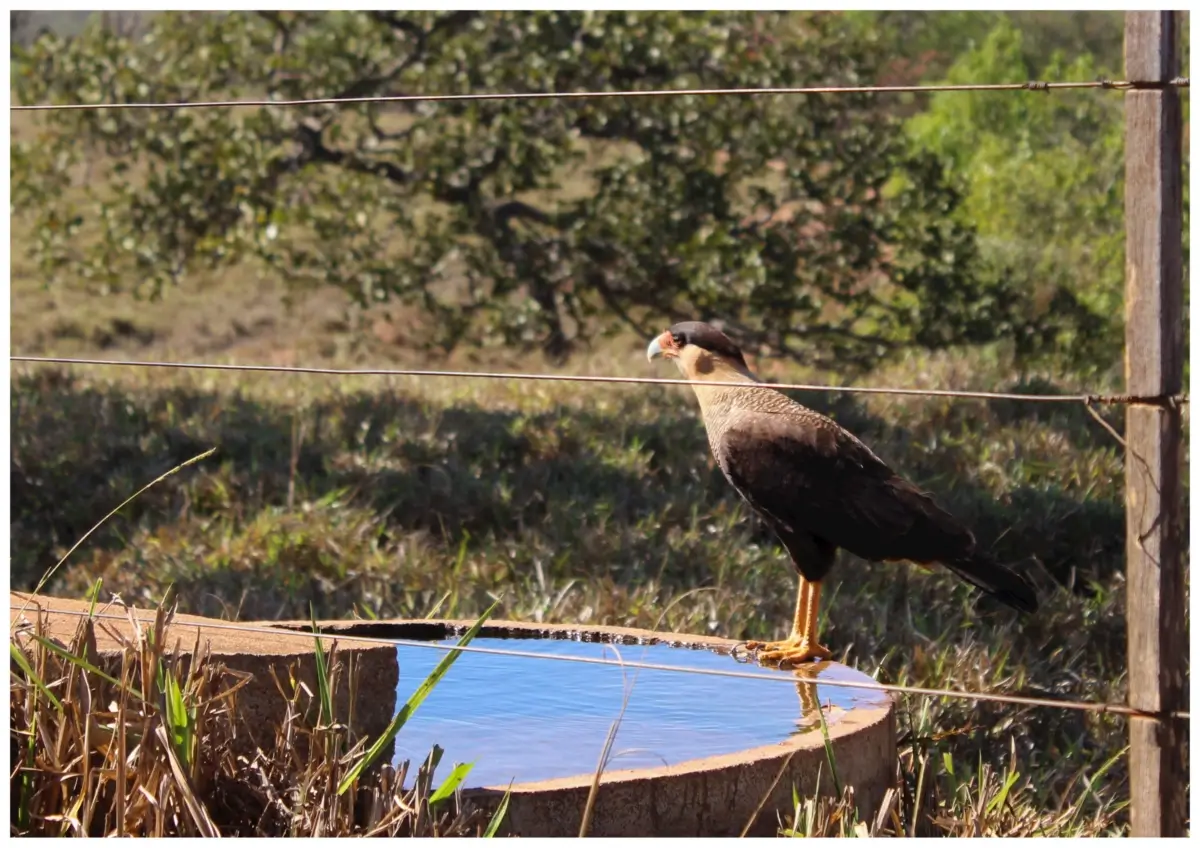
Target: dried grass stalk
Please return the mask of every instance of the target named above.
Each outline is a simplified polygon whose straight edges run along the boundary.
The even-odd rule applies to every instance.
[[[166,644],[170,612],[161,608],[152,629],[133,622],[132,636],[123,636],[120,653],[102,658],[97,648],[93,620],[83,618],[69,645],[52,640],[45,613],[17,629],[11,643],[12,835],[26,836],[432,836],[481,834],[487,818],[450,800],[431,809],[428,802],[436,756],[425,761],[406,791],[407,762],[398,771],[386,763],[366,773],[349,791],[339,796],[336,786],[370,740],[358,738],[346,723],[308,720],[321,714],[314,695],[295,683],[292,668],[278,687],[287,702],[283,722],[251,756],[238,754],[237,736],[247,730],[237,718],[237,692],[249,679],[214,660],[198,638],[189,654]],[[344,678],[355,684],[335,650],[329,651],[329,686],[334,692]]]

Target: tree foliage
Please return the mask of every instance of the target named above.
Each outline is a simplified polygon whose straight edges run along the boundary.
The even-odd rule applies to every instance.
[[[906,345],[937,346],[1046,335],[1046,314],[1029,309],[1027,291],[1004,275],[984,273],[963,195],[941,166],[957,154],[934,143],[916,152],[883,98],[843,95],[788,97],[700,96],[287,107],[47,112],[36,141],[13,146],[14,204],[38,210],[32,249],[49,281],[80,275],[103,286],[159,293],[197,267],[251,261],[296,285],[333,284],[367,304],[396,299],[429,314],[427,344],[449,348],[463,341],[540,346],[552,357],[564,357],[578,338],[622,324],[647,331],[671,317],[719,318],[765,352],[800,356],[823,365],[862,366]],[[604,90],[866,84],[875,79],[878,49],[843,16],[826,14],[561,12],[159,13],[136,38],[95,26],[69,42],[47,35],[16,55],[13,85],[21,102],[193,101],[245,97],[292,99],[390,94]]]
[[[985,11],[925,11],[872,10],[847,13],[855,24],[874,34],[884,54],[919,72],[919,78],[929,81],[942,79],[961,55],[982,45],[997,27],[1004,26],[1022,32],[1019,50],[1021,59],[1028,68],[1043,68],[1058,52],[1068,63],[1085,55],[1093,57],[1098,65],[1117,69],[1122,61],[1124,14],[1119,11]]]
[[[943,159],[962,180],[965,198],[957,212],[978,231],[983,276],[1004,276],[1032,296],[1021,307],[1032,311],[1026,324],[1042,330],[1017,340],[1022,354],[1067,353],[1078,366],[1107,367],[1120,361],[1123,331],[1124,256],[1124,137],[1123,98],[1107,92],[1059,90],[1052,95],[1035,93],[1013,97],[1002,93],[983,93],[967,98],[943,92],[934,96],[928,110],[911,118],[908,129],[919,146]],[[1086,50],[1068,62],[1064,51],[1054,50],[1044,65],[1030,66],[1026,35],[1003,17],[978,46],[961,54],[949,70],[947,83],[1085,80],[1118,76],[1121,69],[1099,64]]]

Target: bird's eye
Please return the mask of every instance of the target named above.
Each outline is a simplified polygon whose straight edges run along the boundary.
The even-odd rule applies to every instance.
[[[681,334],[673,334],[672,338],[675,343],[678,347],[682,347],[686,345],[686,341],[685,337]]]

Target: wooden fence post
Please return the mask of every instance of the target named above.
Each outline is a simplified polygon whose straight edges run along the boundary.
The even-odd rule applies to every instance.
[[[1182,391],[1183,345],[1181,210],[1181,112],[1178,91],[1170,85],[1125,93],[1126,348],[1125,373],[1128,394],[1147,396],[1174,395]],[[1128,703],[1137,709],[1156,711],[1184,710],[1187,691],[1185,673],[1188,651],[1181,557],[1181,415],[1178,406],[1129,405],[1126,415],[1125,452],[1127,557]],[[1184,836],[1187,817],[1187,772],[1183,748],[1184,722],[1130,717],[1131,832],[1133,836]],[[1176,12],[1126,12],[1125,35],[1126,78],[1135,82],[1164,83],[1178,74]]]

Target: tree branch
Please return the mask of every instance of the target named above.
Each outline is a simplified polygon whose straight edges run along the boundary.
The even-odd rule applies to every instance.
[[[311,162],[336,165],[358,173],[382,176],[397,184],[408,185],[420,179],[419,175],[409,172],[390,162],[367,160],[353,153],[328,146],[323,142],[321,129],[303,121],[297,126],[296,135],[303,149],[302,156],[280,161],[278,168],[281,172],[301,167]],[[487,211],[487,226],[476,227],[481,235],[489,236],[488,230],[509,228],[511,221],[519,218],[550,226],[558,226],[553,216],[524,201],[511,199],[492,205]],[[483,168],[475,172],[468,186],[443,188],[432,192],[435,198],[445,203],[466,205],[478,198],[478,188],[481,181],[498,167],[500,157],[496,157]]]
[[[375,20],[407,35],[419,39],[425,38],[425,31],[418,24],[391,11],[382,11],[374,10],[367,13]]]
[[[322,129],[302,121],[296,128],[296,136],[304,151],[303,158],[297,164],[302,165],[309,161],[337,165],[356,172],[384,177],[397,184],[406,185],[413,181],[413,175],[393,163],[385,162],[372,162],[345,151],[329,147],[322,141]]]
[[[377,93],[417,62],[425,57],[430,39],[441,32],[460,29],[480,14],[473,11],[457,11],[438,18],[428,30],[394,12],[384,11],[371,11],[370,15],[374,19],[415,39],[415,44],[409,54],[387,70],[352,82],[336,95],[337,98],[354,98]]]
[[[536,221],[543,224],[554,225],[554,222],[550,215],[523,201],[515,200],[508,200],[492,208],[492,217],[497,226],[507,228],[512,219],[527,219]]]
[[[426,39],[430,38],[442,31],[449,29],[460,30],[481,14],[477,11],[459,10],[439,18],[428,31]]]
[[[598,268],[592,268],[587,271],[585,275],[588,285],[600,294],[602,300],[623,322],[640,335],[647,335],[651,332],[643,323],[633,318],[624,307],[615,291],[609,285],[606,271]]]

